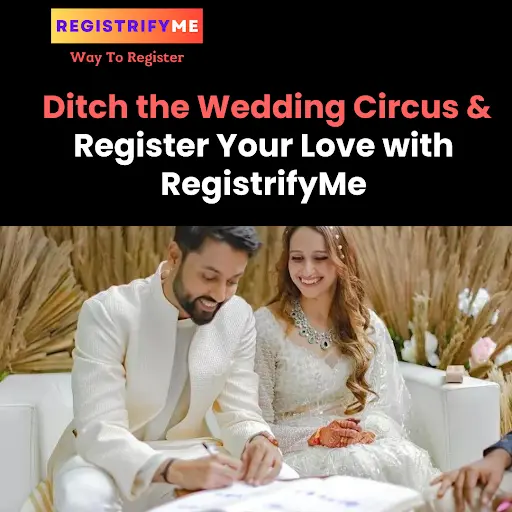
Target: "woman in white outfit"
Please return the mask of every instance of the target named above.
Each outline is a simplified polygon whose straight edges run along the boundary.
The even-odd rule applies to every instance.
[[[410,398],[401,375],[392,340],[382,320],[365,306],[363,286],[360,280],[356,257],[340,226],[287,226],[283,238],[283,251],[278,267],[278,292],[275,301],[256,312],[257,339],[256,370],[260,377],[260,403],[264,416],[279,442],[287,463],[303,476],[351,475],[399,484],[423,491],[440,472],[432,466],[428,453],[408,440],[406,422],[410,407]]]

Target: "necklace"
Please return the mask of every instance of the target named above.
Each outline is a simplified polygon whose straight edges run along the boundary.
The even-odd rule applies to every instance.
[[[333,331],[332,329],[325,332],[320,332],[311,327],[304,313],[299,301],[295,300],[293,304],[291,315],[294,321],[295,326],[298,330],[300,336],[306,338],[310,344],[318,343],[322,350],[326,350],[332,345]]]

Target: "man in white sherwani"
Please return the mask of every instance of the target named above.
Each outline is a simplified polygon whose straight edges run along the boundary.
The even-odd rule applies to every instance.
[[[255,348],[255,324],[252,307],[234,293],[248,262],[260,246],[254,226],[177,226],[166,260],[153,276],[103,291],[85,301],[79,316],[72,374],[74,418],[60,440],[50,462],[49,471],[53,478],[53,499],[55,512],[144,511],[173,499],[175,488],[193,490],[225,487],[240,479],[254,485],[265,484],[275,479],[282,469],[282,455],[258,405],[258,378],[253,369]],[[219,429],[217,455],[212,455],[202,444],[215,442],[205,420],[211,408]]]

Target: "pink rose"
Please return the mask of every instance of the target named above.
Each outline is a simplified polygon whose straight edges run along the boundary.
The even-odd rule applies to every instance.
[[[492,339],[488,337],[484,337],[479,339],[471,348],[471,354],[470,361],[471,367],[474,367],[483,364],[487,362],[494,351],[497,345]]]

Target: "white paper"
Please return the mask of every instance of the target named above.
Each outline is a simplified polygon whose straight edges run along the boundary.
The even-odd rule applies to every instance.
[[[413,490],[380,482],[344,476],[337,476],[325,479],[304,479],[286,482],[278,481],[266,486],[254,487],[239,483],[228,488],[212,491],[205,491],[181,498],[153,510],[153,512],[177,512],[181,511],[196,512],[346,512],[405,512],[422,505],[423,500],[420,494]]]

